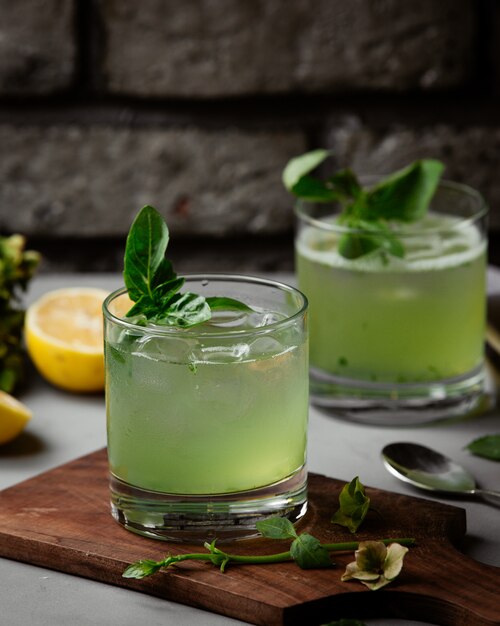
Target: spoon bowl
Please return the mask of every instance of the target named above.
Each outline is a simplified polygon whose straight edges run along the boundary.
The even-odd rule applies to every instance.
[[[500,506],[500,493],[489,490],[478,489],[474,477],[465,469],[447,457],[442,454],[422,445],[408,442],[397,442],[386,445],[382,451],[382,457],[384,464],[388,471],[398,478],[419,488],[444,494],[452,494],[478,497],[492,504]]]

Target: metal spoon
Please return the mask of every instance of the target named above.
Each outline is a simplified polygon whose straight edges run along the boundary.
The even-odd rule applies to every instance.
[[[388,471],[400,479],[422,489],[458,495],[464,495],[477,497],[491,504],[500,506],[500,492],[476,488],[475,478],[465,469],[445,456],[431,449],[419,444],[404,442],[387,444],[382,451],[383,462]]]

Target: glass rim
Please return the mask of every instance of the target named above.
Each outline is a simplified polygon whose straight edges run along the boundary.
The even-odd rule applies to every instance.
[[[472,224],[486,216],[488,212],[488,206],[484,197],[480,192],[466,184],[447,180],[441,180],[438,186],[438,190],[440,189],[463,193],[464,196],[468,196],[478,203],[478,208],[469,217],[459,217],[458,221],[449,226],[439,226],[434,228],[418,229],[409,230],[405,227],[408,223],[400,222],[404,226],[400,229],[394,229],[393,232],[402,237],[407,236],[413,236],[423,232],[427,234],[445,232],[466,227]],[[322,218],[313,217],[306,212],[306,207],[317,205],[326,206],[330,205],[334,206],[336,203],[330,202],[323,203],[297,198],[294,204],[294,212],[297,218],[304,222],[321,230],[330,232],[343,234],[348,233],[360,234],[369,232],[362,228],[353,228],[337,224],[328,223]],[[371,176],[359,176],[360,179],[376,181],[384,176],[369,175]],[[330,217],[340,213],[337,209]]]
[[[222,282],[245,283],[271,288],[297,295],[301,298],[301,305],[297,311],[281,320],[264,326],[248,329],[223,329],[219,332],[204,332],[199,330],[201,323],[185,328],[174,326],[151,325],[147,326],[136,324],[116,315],[110,311],[109,306],[115,299],[127,293],[127,288],[124,286],[111,292],[104,300],[102,307],[104,317],[109,321],[126,329],[145,334],[157,336],[224,337],[236,337],[251,336],[270,333],[292,324],[306,313],[308,306],[308,298],[298,289],[281,281],[253,276],[249,276],[238,274],[214,273],[199,273],[182,275],[186,282],[196,280],[201,281],[205,280]]]

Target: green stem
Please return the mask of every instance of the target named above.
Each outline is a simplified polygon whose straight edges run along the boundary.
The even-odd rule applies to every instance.
[[[229,554],[219,550],[218,554],[225,558],[230,562],[234,563],[251,564],[269,564],[289,561],[293,559],[289,551],[267,555],[241,555]],[[330,552],[338,552],[355,550],[360,546],[358,541],[338,543],[321,544],[322,547]],[[213,553],[191,553],[189,554],[174,556],[175,563],[187,560],[198,560],[213,561]],[[379,540],[386,545],[393,543],[397,543],[407,546],[415,545],[415,538],[391,538]],[[172,557],[167,557],[166,560],[170,559],[173,561]]]
[[[191,560],[208,561],[219,566],[223,572],[228,563],[251,564],[270,564],[290,561],[294,560],[291,555],[290,551],[258,556],[228,554],[219,549],[214,547],[215,550],[204,553],[192,553],[169,556],[163,560],[155,563],[159,567],[170,566],[183,561]],[[356,541],[350,542],[342,542],[321,544],[321,547],[330,552],[342,552],[356,550],[359,546],[360,542]],[[386,545],[393,543],[398,543],[405,546],[411,546],[415,544],[415,538],[388,538],[388,539],[379,540]],[[150,575],[155,572],[148,572],[141,575],[135,574],[131,577],[140,578]],[[123,573],[127,578],[127,572]]]

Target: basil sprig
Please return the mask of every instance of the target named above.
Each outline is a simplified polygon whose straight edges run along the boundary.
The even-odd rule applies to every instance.
[[[496,461],[500,461],[500,434],[494,434],[492,435],[483,436],[472,441],[465,447],[473,454],[488,459]]]
[[[420,219],[426,214],[431,200],[437,188],[444,166],[440,161],[430,159],[418,160],[386,177],[380,179],[374,186],[367,188],[362,187],[356,175],[349,169],[343,169],[322,181],[310,174],[331,155],[330,151],[321,149],[310,152],[293,159],[288,163],[283,172],[283,182],[286,188],[297,197],[309,202],[324,203],[338,202],[343,208],[338,218],[339,225],[348,227],[351,232],[342,234],[338,243],[338,252],[347,259],[355,259],[377,250],[401,258],[405,255],[404,245],[397,237],[391,227],[391,222],[413,222]]]
[[[136,304],[127,312],[127,317],[138,317],[138,324],[149,322],[160,325],[176,326],[186,328],[209,320],[214,310],[233,310],[252,311],[250,307],[236,299],[219,296],[206,298],[191,292],[179,293],[185,281],[184,277],[178,277],[170,262],[165,256],[169,240],[169,233],[167,225],[157,210],[151,206],[147,205],[141,209],[130,228],[126,243],[123,277],[130,299]]]

